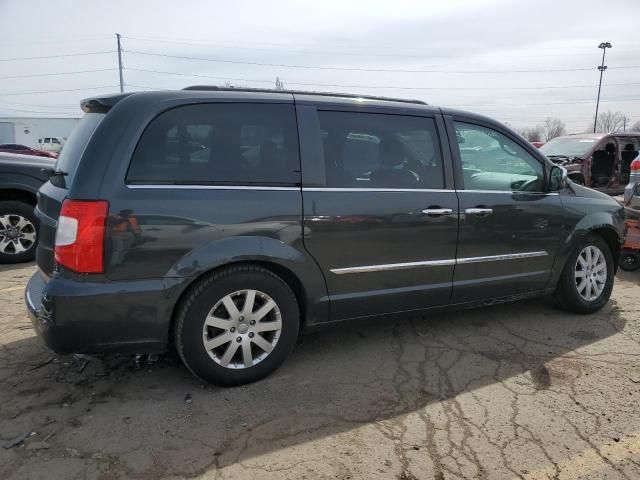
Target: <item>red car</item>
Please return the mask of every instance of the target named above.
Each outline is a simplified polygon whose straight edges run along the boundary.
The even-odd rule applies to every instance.
[[[24,145],[16,144],[0,144],[0,152],[19,154],[32,155],[53,158],[57,158],[58,155],[56,153],[40,150],[35,149]]]
[[[533,141],[531,142],[530,142],[534,147],[539,148],[545,144],[545,142],[539,141]]]

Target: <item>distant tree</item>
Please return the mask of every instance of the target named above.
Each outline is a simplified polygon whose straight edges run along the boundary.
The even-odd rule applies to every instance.
[[[636,132],[640,132],[640,121],[636,121],[630,128],[630,130]]]
[[[280,77],[276,77],[275,85],[275,89],[278,90],[284,90],[284,83],[278,78]]]
[[[542,141],[543,136],[544,132],[543,131],[543,127],[538,125],[539,126],[521,128],[516,130],[521,136],[530,142],[538,141]]]
[[[622,130],[625,122],[625,115],[620,112],[614,112],[610,110],[600,114],[597,119],[596,126],[596,131],[598,132],[607,133],[619,130]]]
[[[565,134],[566,132],[566,128],[565,123],[561,120],[557,118],[547,117],[542,128],[545,141],[547,142],[552,139]]]

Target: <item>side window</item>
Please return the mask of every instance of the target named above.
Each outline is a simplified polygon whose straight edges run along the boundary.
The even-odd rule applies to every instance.
[[[58,139],[56,138],[52,138],[51,141],[52,144],[57,144],[59,145],[60,143]]]
[[[278,104],[201,104],[179,107],[162,113],[147,126],[135,150],[127,175],[127,183],[253,185],[298,185],[300,181],[297,130],[293,106]]]
[[[50,138],[45,138],[44,141],[45,144],[49,144],[50,142]]]
[[[454,122],[457,140],[461,158],[465,189],[472,190],[523,191],[539,192],[543,190],[544,180],[544,169],[541,163],[508,137],[490,128],[461,122]]]
[[[432,118],[395,115],[328,111],[318,111],[324,152],[327,182],[327,187],[348,188],[391,188],[440,189],[444,187],[442,157],[435,122]]]

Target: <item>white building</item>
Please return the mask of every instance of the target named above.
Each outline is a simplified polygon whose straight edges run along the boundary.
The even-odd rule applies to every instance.
[[[50,117],[0,117],[0,144],[9,143],[15,143],[37,148],[39,147],[38,140],[44,137],[60,137],[67,138],[81,118],[76,118],[60,117],[56,118]]]

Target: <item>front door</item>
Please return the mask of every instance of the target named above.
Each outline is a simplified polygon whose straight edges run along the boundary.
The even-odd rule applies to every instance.
[[[302,144],[306,138],[315,137],[318,155],[318,161],[323,165],[323,185],[313,187],[303,186],[305,246],[323,270],[328,288],[331,313],[333,320],[413,310],[449,303],[455,257],[458,222],[458,200],[452,185],[451,165],[445,166],[449,158],[448,147],[439,141],[445,129],[441,117],[435,114],[402,115],[356,111],[314,110],[305,113],[306,118],[299,122]],[[310,179],[309,170],[313,161],[302,146],[303,179]],[[445,182],[447,170],[451,181]]]
[[[452,303],[459,303],[538,292],[546,287],[562,234],[563,211],[560,196],[556,193],[546,193],[544,167],[542,160],[533,155],[506,131],[501,132],[493,127],[461,119],[447,122],[455,143],[453,147],[457,170],[458,195],[460,204],[460,227],[452,296]]]

